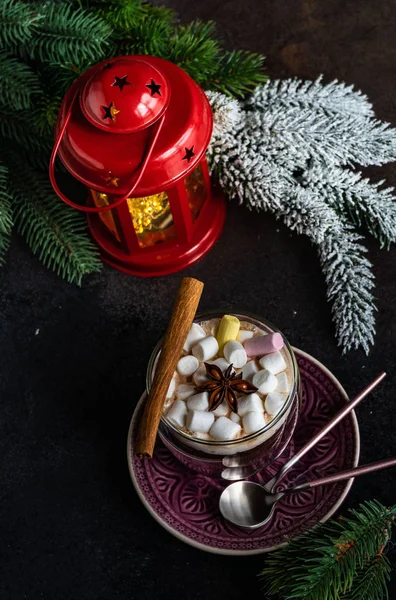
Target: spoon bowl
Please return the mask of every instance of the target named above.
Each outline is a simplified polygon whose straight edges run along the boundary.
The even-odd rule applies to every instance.
[[[263,525],[271,518],[275,503],[284,495],[283,493],[273,494],[268,493],[260,484],[249,481],[238,481],[226,487],[221,495],[219,505],[222,515],[230,522],[244,528],[254,529]]]

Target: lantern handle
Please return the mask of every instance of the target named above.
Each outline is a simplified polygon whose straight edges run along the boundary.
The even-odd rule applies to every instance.
[[[139,183],[143,175],[151,156],[165,119],[165,114],[162,115],[158,121],[156,130],[152,139],[137,169],[133,174],[134,180],[128,192],[111,204],[101,207],[89,207],[83,206],[72,201],[60,190],[55,178],[55,162],[59,147],[65,133],[70,120],[73,107],[80,90],[77,90],[72,100],[63,124],[56,139],[54,147],[52,151],[49,166],[49,175],[51,183],[57,195],[68,205],[78,210],[89,213],[99,213],[108,211],[122,204],[133,192]]]

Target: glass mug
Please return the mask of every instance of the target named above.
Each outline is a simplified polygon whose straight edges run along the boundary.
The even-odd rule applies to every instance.
[[[218,477],[229,480],[246,478],[261,470],[270,466],[283,452],[291,440],[297,421],[300,398],[300,377],[297,363],[293,350],[283,335],[284,343],[283,354],[286,361],[290,387],[288,395],[283,406],[270,422],[257,432],[230,441],[204,440],[177,428],[162,415],[158,432],[159,438],[174,456],[187,467],[207,476]],[[232,312],[240,321],[248,323],[266,333],[281,332],[273,325],[261,317],[244,312]],[[149,394],[161,347],[162,339],[154,349],[149,361],[146,378],[146,389]],[[220,311],[215,311],[198,314],[194,320],[196,324],[216,319],[220,320],[225,313]]]

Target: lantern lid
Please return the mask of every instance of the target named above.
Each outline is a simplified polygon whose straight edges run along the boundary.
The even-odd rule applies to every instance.
[[[134,133],[152,125],[162,114],[166,108],[169,101],[169,86],[163,75],[152,65],[147,62],[131,57],[125,57],[111,61],[107,61],[105,65],[98,68],[86,84],[80,96],[80,106],[85,117],[95,126],[110,133]]]
[[[157,125],[161,124],[161,128],[142,176],[133,193],[136,197],[148,195],[167,189],[189,174],[203,158],[210,140],[213,124],[213,117],[209,102],[203,90],[181,68],[166,60],[158,57],[137,55],[116,57],[93,66],[74,82],[63,100],[55,128],[55,136],[58,136],[64,122],[68,117],[68,123],[59,147],[59,156],[68,171],[81,182],[93,189],[114,196],[127,194],[157,131]]]

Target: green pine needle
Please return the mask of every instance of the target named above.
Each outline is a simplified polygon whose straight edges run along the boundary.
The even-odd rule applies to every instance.
[[[169,47],[170,41],[173,31],[173,27],[168,21],[154,15],[150,15],[131,24],[128,29],[128,36],[126,40],[122,41],[116,46],[114,54],[144,54],[164,57],[169,54]]]
[[[213,37],[215,26],[213,22],[203,23],[199,21],[195,21],[188,25],[179,27],[176,31],[172,38],[167,58],[182,68],[201,85],[205,85],[208,74],[216,68],[220,47],[218,43]]]
[[[363,596],[356,595],[356,589],[370,588],[372,595],[364,597],[368,600],[374,600],[382,598],[389,572],[389,562],[382,557],[384,547],[391,536],[391,530],[396,514],[396,505],[388,509],[375,500],[361,505],[358,511],[350,510],[351,517],[323,524],[299,537],[290,541],[288,546],[275,552],[269,556],[261,576],[265,582],[268,596],[289,600],[352,600],[363,600]]]
[[[38,255],[45,265],[70,282],[74,282],[80,285],[83,276],[90,273],[97,272],[101,269],[101,263],[98,256],[97,250],[86,234],[86,221],[82,213],[68,207],[56,196],[47,177],[26,166],[22,166],[19,157],[13,156],[13,175],[11,179],[12,202],[15,222],[19,231],[26,239],[34,254]]]
[[[82,9],[76,9],[69,3],[57,5],[53,4],[48,6],[42,5],[40,13],[41,18],[38,23],[36,34],[25,47],[31,58],[38,58],[42,61],[78,63],[81,59],[100,60],[109,45],[109,41],[112,31],[109,25],[100,17]]]
[[[212,75],[211,79],[207,83],[207,88],[233,96],[239,97],[245,95],[259,85],[267,81],[268,77],[263,74],[263,67],[264,57],[261,55],[244,51],[225,52],[219,59],[216,70]]]
[[[0,5],[0,48],[13,48],[17,45],[25,45],[31,40],[36,30],[37,25],[41,17],[34,8],[18,0],[1,0]]]
[[[29,66],[19,61],[14,57],[4,52],[0,52],[0,102],[8,108],[17,110],[30,108],[32,105],[32,98],[39,95],[40,90],[39,79]]]

